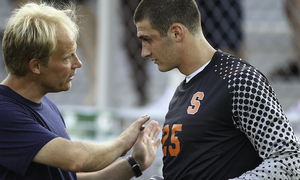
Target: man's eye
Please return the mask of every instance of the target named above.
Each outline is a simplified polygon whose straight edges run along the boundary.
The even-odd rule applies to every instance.
[[[73,55],[72,53],[70,56],[65,59],[70,59]]]

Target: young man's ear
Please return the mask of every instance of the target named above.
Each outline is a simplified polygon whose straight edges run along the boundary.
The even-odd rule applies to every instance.
[[[170,30],[172,34],[172,38],[177,42],[181,42],[184,36],[184,29],[183,25],[178,23],[174,23],[170,28]]]
[[[39,60],[37,59],[31,59],[29,63],[29,67],[30,71],[36,74],[40,74],[41,65]]]

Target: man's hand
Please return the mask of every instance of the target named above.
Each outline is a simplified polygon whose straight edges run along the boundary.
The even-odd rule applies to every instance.
[[[158,136],[160,132],[160,128],[158,126],[158,122],[152,120],[143,130],[139,130],[143,125],[150,117],[145,115],[139,119],[135,122],[121,134],[121,138],[131,138],[133,139],[124,139],[124,142],[129,143],[129,140],[131,141],[130,143],[135,143],[133,147],[132,155],[135,160],[140,166],[141,170],[143,171],[149,167],[153,162],[155,158],[157,150],[161,143],[161,139],[158,139],[155,143],[155,141]],[[128,162],[124,157],[123,159],[111,164],[107,167],[99,171],[87,173],[81,173],[77,174],[78,180],[110,179],[111,180],[128,180],[132,178],[135,174],[131,166]],[[127,146],[131,148],[131,145]]]
[[[122,154],[122,156],[126,155],[127,151],[129,151],[135,143],[142,129],[143,130],[145,128],[144,125],[150,118],[150,116],[149,115],[145,115],[141,117],[133,123],[126,129],[123,131],[121,135],[117,138],[123,146],[121,147],[124,147],[124,151]]]
[[[160,137],[155,143],[155,141],[158,136],[160,132],[160,128],[158,126],[158,122],[154,121],[151,121],[145,128],[144,130],[140,132],[138,139],[134,145],[132,155],[135,160],[140,166],[142,171],[143,171],[149,167],[155,159],[157,150],[160,145],[161,141]]]

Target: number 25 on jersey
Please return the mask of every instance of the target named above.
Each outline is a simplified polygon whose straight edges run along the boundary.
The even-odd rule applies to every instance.
[[[165,125],[163,129],[163,133],[162,144],[164,156],[168,155],[167,154],[167,151],[169,151],[170,155],[173,156],[177,156],[177,155],[180,151],[180,142],[178,138],[178,137],[175,136],[175,133],[179,131],[182,131],[182,124],[174,124],[172,127],[172,129],[169,128],[169,125]],[[165,145],[166,140],[167,140],[170,136],[171,144],[174,144],[174,146],[170,145],[169,146]],[[171,130],[171,135],[170,133]]]

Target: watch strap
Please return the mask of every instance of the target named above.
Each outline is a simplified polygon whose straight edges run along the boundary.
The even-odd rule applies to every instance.
[[[134,171],[135,175],[135,177],[138,177],[142,175],[142,172],[140,168],[140,165],[136,163],[136,162],[132,156],[131,155],[127,157],[127,160],[131,166],[133,171]]]

